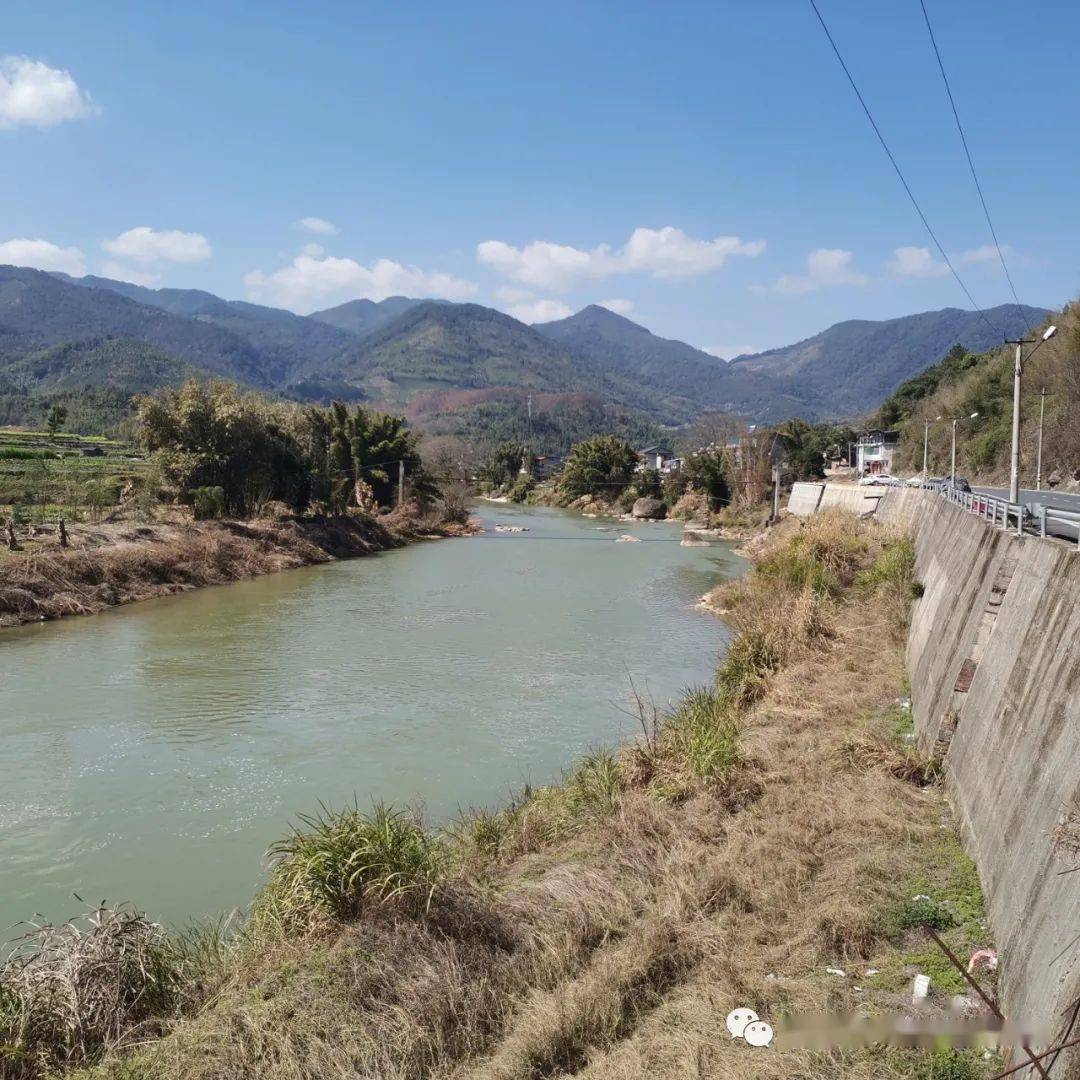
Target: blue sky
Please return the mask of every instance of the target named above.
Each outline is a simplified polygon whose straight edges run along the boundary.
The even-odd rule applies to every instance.
[[[724,353],[786,344],[848,317],[883,318],[967,302],[937,258],[853,96],[807,3],[797,0],[618,3],[192,3],[180,5],[7,0],[0,52],[0,261],[118,276],[151,284],[192,287],[310,312],[359,295],[431,294],[492,304],[532,321],[605,301],[655,331]],[[926,0],[977,164],[1022,301],[1053,306],[1078,291],[1077,139],[1079,4],[1051,0],[1026,7],[1007,0]],[[924,208],[979,304],[989,307],[1010,298],[966,167],[917,1],[819,0],[820,7]]]

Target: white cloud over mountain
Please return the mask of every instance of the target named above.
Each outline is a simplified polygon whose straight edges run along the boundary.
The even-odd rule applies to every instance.
[[[303,313],[352,299],[365,298],[378,301],[394,295],[460,300],[469,299],[476,291],[476,284],[446,273],[427,271],[389,259],[380,259],[369,267],[349,258],[301,253],[288,265],[268,274],[260,270],[251,271],[243,278],[248,299],[282,306]]]
[[[43,239],[16,238],[0,243],[0,263],[33,268],[45,271],[59,271],[78,277],[83,276],[86,272],[85,256],[80,249],[73,247],[64,248]]]
[[[799,275],[782,275],[773,286],[777,292],[792,295],[810,292],[824,287],[843,285],[859,286],[867,284],[870,280],[868,276],[856,270],[853,265],[854,255],[848,250],[819,248],[810,252],[806,261],[806,273]]]
[[[553,299],[540,299],[530,302],[525,302],[513,305],[507,308],[507,313],[520,321],[528,324],[548,322],[569,317],[573,312],[573,308],[561,301]]]
[[[478,245],[476,254],[478,261],[511,279],[541,289],[567,291],[586,282],[629,273],[644,273],[656,278],[676,278],[698,275],[721,268],[732,255],[756,256],[765,249],[765,241],[744,241],[736,236],[720,236],[708,241],[691,237],[679,228],[668,226],[660,229],[637,227],[622,247],[614,248],[606,244],[587,250],[547,241],[536,241],[519,248],[499,240],[484,241]]]
[[[68,71],[51,67],[42,61],[25,56],[7,55],[0,58],[0,128],[14,128],[20,126],[47,128],[64,122],[97,114],[100,110],[87,93],[81,89]]]
[[[935,258],[928,247],[907,246],[894,249],[894,258],[888,262],[887,267],[892,274],[902,277],[917,277],[921,278],[945,276],[950,272],[948,267],[943,260]],[[961,265],[968,266],[998,261],[997,249],[991,245],[984,245],[950,256],[954,266]],[[1002,253],[1007,256],[1013,253],[1007,245],[1002,245]]]

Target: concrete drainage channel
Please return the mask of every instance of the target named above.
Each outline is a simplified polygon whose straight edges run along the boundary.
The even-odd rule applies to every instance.
[[[924,489],[886,488],[868,500],[865,490],[851,485],[795,484],[789,511],[803,517],[833,506],[868,515],[912,533],[916,549],[916,573],[924,591],[913,610],[906,651],[916,735],[924,752],[944,746],[947,791],[960,823],[965,845],[976,860],[987,896],[989,915],[1002,960],[1001,1002],[1010,1021],[1046,1032],[1036,1052],[1063,1045],[1080,1035],[1080,558],[1073,544],[1040,539],[1042,520],[1019,509],[981,508],[992,496],[945,497]],[[1080,1048],[1064,1049],[1053,1076],[1080,1078]]]

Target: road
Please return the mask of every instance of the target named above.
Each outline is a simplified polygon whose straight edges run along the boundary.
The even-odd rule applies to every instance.
[[[1049,507],[1080,513],[1080,494],[1057,492],[1049,490],[1020,489],[1020,503],[1030,508],[1039,503]],[[1048,526],[1048,532],[1052,535],[1072,541],[1077,539],[1077,530],[1063,525]],[[971,489],[977,493],[1007,499],[1009,489],[982,486]]]

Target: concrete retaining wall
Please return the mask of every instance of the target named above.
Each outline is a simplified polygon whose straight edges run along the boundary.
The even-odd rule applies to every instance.
[[[1068,545],[1002,531],[932,493],[916,489],[887,488],[876,517],[911,532],[915,539],[917,576],[925,591],[914,607],[907,651],[916,733],[922,750],[946,746],[946,783],[968,849],[976,860],[987,894],[989,916],[1001,956],[1003,1005],[1009,1019],[1049,1025],[1060,1035],[1070,1006],[1080,995],[1080,872],[1061,874],[1080,861],[1061,852],[1056,841],[1065,812],[1080,813],[1080,555]],[[1080,1080],[1080,1053],[1071,1049],[1056,1065],[1052,1074],[1065,1080]],[[825,486],[816,505],[852,505],[854,488]]]
[[[1062,1027],[1064,1010],[1080,995],[1080,873],[1060,874],[1078,862],[1055,853],[1055,831],[1068,807],[1080,811],[1080,556],[1065,545],[1003,532],[929,492],[890,490],[878,514],[881,519],[912,529],[916,541],[917,575],[925,590],[914,609],[907,653],[916,729],[924,749],[940,738],[950,740],[946,758],[947,785],[967,844],[978,865],[987,894],[990,919],[1001,952],[1003,1001],[1008,1017]],[[1073,1051],[1068,1068],[1063,1058],[1053,1075],[1080,1079],[1080,1055]]]
[[[885,492],[891,489],[820,483],[799,482],[794,484],[789,498],[788,511],[798,516],[809,516],[820,509],[837,507],[861,514],[875,511]]]

